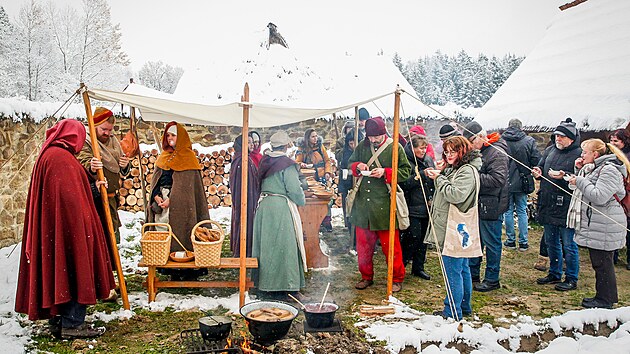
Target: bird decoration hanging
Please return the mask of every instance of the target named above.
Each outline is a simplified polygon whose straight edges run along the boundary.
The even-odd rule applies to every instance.
[[[273,44],[278,44],[288,49],[288,45],[284,38],[282,36],[278,31],[276,25],[270,22],[267,26],[269,30],[269,38],[267,46],[267,50]]]

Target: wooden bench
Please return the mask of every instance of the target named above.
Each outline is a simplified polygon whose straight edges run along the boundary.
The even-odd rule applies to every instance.
[[[158,288],[213,288],[228,287],[239,288],[239,281],[206,281],[202,280],[194,281],[161,281],[156,276],[156,268],[200,268],[192,261],[182,263],[169,260],[166,265],[158,266],[148,266],[141,260],[138,265],[140,267],[148,267],[148,274],[146,280],[146,285],[148,293],[148,302],[154,302]],[[225,269],[234,268],[238,269],[240,266],[240,258],[221,258],[221,262],[219,266],[215,267],[208,267],[208,269]],[[245,268],[258,268],[258,258],[245,258]],[[246,289],[253,287],[253,282],[248,277],[246,280]]]

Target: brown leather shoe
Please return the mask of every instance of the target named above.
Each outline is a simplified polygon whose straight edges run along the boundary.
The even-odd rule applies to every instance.
[[[116,291],[117,290],[111,289],[108,297],[102,300],[104,302],[116,302],[117,298],[118,300],[118,295]]]
[[[72,328],[61,328],[61,338],[65,339],[94,338],[103,335],[105,332],[105,327],[94,327],[90,324],[84,322],[84,323],[76,327]]]
[[[371,280],[362,279],[362,280],[355,284],[355,288],[359,290],[363,290],[372,285],[373,285],[373,281]]]
[[[402,290],[402,283],[400,283],[394,282],[392,285],[392,292],[396,293]]]

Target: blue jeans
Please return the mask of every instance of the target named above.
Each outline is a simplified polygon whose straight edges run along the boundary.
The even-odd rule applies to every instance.
[[[455,317],[451,310],[448,293],[444,301],[445,306],[443,312],[443,316],[459,319],[463,319],[463,313],[469,314],[472,313],[471,303],[472,287],[472,282],[469,265],[469,258],[456,258],[442,255],[447,280],[450,286],[452,296],[457,317]]]
[[[494,282],[499,281],[500,265],[502,250],[502,228],[503,218],[502,216],[497,220],[480,220],[479,223],[482,248],[485,248],[486,262],[486,266],[484,280]],[[476,257],[469,260],[471,274],[473,278],[479,279],[480,275],[480,268],[482,257]]]
[[[563,257],[566,262],[565,281],[577,281],[579,270],[579,257],[577,244],[573,241],[574,233],[574,229],[567,228],[553,225],[545,224],[543,233],[547,247],[550,260],[550,265],[549,274],[554,277],[559,279],[562,277]]]
[[[528,243],[528,220],[526,211],[527,205],[527,194],[523,193],[509,193],[509,200],[508,209],[504,214],[507,243],[515,243],[516,234],[515,233],[514,210],[516,210],[518,221],[519,239],[518,243],[523,245]]]

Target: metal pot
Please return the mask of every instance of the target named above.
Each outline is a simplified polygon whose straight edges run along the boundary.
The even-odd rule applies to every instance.
[[[286,303],[275,301],[256,301],[247,304],[240,308],[240,313],[246,320],[247,327],[254,338],[254,341],[260,344],[271,344],[285,336],[288,332],[291,326],[293,320],[298,314],[298,309]],[[277,308],[290,311],[293,316],[283,321],[273,322],[261,321],[249,318],[247,316],[250,312],[262,308]]]
[[[333,303],[325,302],[322,306],[320,311],[320,303],[313,303],[305,304],[303,309],[306,320],[309,326],[313,328],[321,328],[332,327],[336,311],[339,309],[339,306]]]
[[[207,316],[199,319],[199,327],[202,337],[206,340],[213,341],[217,341],[222,340],[228,337],[230,333],[231,329],[232,322],[231,318],[224,316]]]

